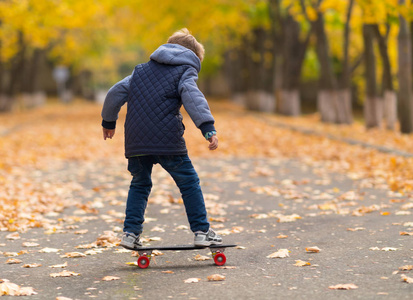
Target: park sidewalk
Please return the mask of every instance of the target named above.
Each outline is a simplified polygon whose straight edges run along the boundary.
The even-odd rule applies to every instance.
[[[126,171],[126,162],[67,162],[30,175],[53,186],[54,179],[74,187],[70,194],[64,194],[74,205],[59,212],[46,214],[47,228],[30,229],[25,232],[0,232],[0,277],[23,287],[32,287],[37,294],[28,299],[56,299],[61,296],[76,299],[210,299],[212,292],[215,299],[333,299],[412,299],[413,285],[402,280],[413,275],[413,271],[403,270],[413,266],[412,217],[413,197],[391,192],[386,182],[372,178],[366,178],[344,173],[332,172],[328,162],[319,162],[282,158],[229,158],[193,159],[201,179],[212,226],[223,235],[226,243],[236,243],[241,247],[226,249],[227,263],[224,268],[215,266],[211,260],[196,261],[196,255],[208,256],[208,250],[178,252],[166,252],[154,259],[148,269],[142,270],[135,265],[137,257],[115,245],[122,226],[125,199],[130,178]],[[148,208],[144,237],[148,244],[187,244],[193,241],[177,189],[164,171],[157,167],[154,171],[154,187]],[[225,276],[224,281],[208,281],[207,277],[214,274]],[[285,258],[270,258],[276,253],[287,253]],[[338,285],[346,285],[353,290],[337,290]],[[184,283],[191,278],[199,278],[197,283]],[[20,263],[10,264],[10,259],[19,259]],[[312,247],[321,251],[317,252],[306,251]],[[64,270],[69,277],[60,277]]]

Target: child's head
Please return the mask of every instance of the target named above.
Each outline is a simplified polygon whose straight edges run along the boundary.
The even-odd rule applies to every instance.
[[[167,42],[173,44],[178,44],[187,48],[193,51],[198,57],[201,61],[202,62],[203,60],[205,51],[203,45],[196,40],[194,36],[192,36],[187,28],[184,28],[176,32],[171,36],[169,38]]]

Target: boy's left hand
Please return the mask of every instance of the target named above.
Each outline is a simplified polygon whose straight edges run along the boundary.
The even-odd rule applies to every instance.
[[[214,150],[218,148],[218,137],[215,135],[212,136],[212,137],[207,140],[210,142],[209,146],[209,150]]]
[[[112,137],[113,137],[115,133],[115,129],[110,129],[102,128],[103,130],[103,137],[105,141],[107,138],[112,139]]]

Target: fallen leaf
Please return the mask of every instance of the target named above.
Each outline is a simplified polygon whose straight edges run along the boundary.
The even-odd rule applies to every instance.
[[[397,248],[389,247],[385,247],[380,250],[385,251],[397,251],[398,249]]]
[[[409,232],[400,232],[400,235],[403,236],[413,236],[413,231]]]
[[[158,250],[154,250],[153,252],[152,250],[152,255],[156,256],[160,256],[164,255],[164,253]]]
[[[198,254],[193,258],[197,261],[201,261],[210,260],[213,258],[207,256],[203,256],[203,255]]]
[[[263,214],[264,213],[260,214],[254,214],[250,215],[251,218],[258,219],[265,219],[269,218],[269,215],[267,214]]]
[[[329,286],[329,289],[340,290],[345,290],[356,289],[359,287],[354,284],[338,284],[334,286]]]
[[[413,278],[407,276],[403,274],[401,276],[402,281],[409,283],[413,283]]]
[[[278,221],[276,222],[282,223],[293,222],[297,220],[297,219],[301,219],[301,217],[297,214],[293,214],[291,215],[278,215],[277,218],[278,216]]]
[[[285,239],[288,238],[288,235],[279,235],[275,238],[281,239]]]
[[[413,265],[406,265],[399,268],[399,269],[404,271],[413,270]]]
[[[305,248],[307,252],[313,253],[317,253],[321,251],[321,249],[316,246],[311,247]]]
[[[7,257],[12,257],[19,256],[19,253],[15,252],[4,252],[3,255]]]
[[[70,271],[65,270],[59,273],[52,273],[51,272],[50,277],[56,278],[54,277],[65,277],[80,276],[80,275],[81,274]]]
[[[65,253],[65,255],[60,256],[63,258],[72,258],[85,257],[87,256],[83,253],[77,252],[68,252],[70,253]]]
[[[64,268],[68,266],[68,263],[66,262],[63,264],[61,264],[49,266],[49,268]]]
[[[311,263],[300,260],[296,260],[296,263],[293,265],[296,266],[300,267],[307,266],[311,265]]]
[[[170,274],[174,274],[174,272],[170,270],[165,270],[167,271],[163,271],[160,273]]]
[[[91,249],[84,252],[85,255],[96,255],[102,253],[102,250],[98,249],[100,250],[96,249]]]
[[[37,294],[33,289],[32,287],[21,287],[16,284],[10,282],[9,280],[5,279],[0,279],[0,296],[6,295],[13,296],[26,296],[33,295]]]
[[[101,279],[104,281],[108,281],[119,280],[120,278],[121,277],[111,276],[105,276],[105,277]]]
[[[365,228],[363,227],[358,227],[354,228],[347,228],[347,231],[354,231],[352,232],[357,231],[365,230]]]
[[[18,232],[13,233],[9,234],[6,236],[6,239],[11,240],[16,240],[21,238]]]
[[[216,268],[220,269],[237,269],[237,267],[233,266],[221,266]]]
[[[20,287],[16,284],[12,283],[7,280],[2,280],[0,284],[0,295],[4,295],[17,296],[19,295]]]
[[[289,252],[291,252],[287,249],[279,249],[278,251],[271,254],[266,257],[269,258],[284,258],[289,257]]]
[[[21,244],[23,245],[21,246],[26,247],[36,247],[40,245],[38,243],[30,242],[25,242]]]
[[[98,237],[95,243],[97,244],[95,245],[102,247],[106,247],[111,248],[109,247],[114,247],[118,246],[121,240],[120,239],[115,232],[111,231],[104,231],[104,234]]]
[[[62,249],[50,248],[44,248],[40,250],[37,252],[44,253],[56,253],[60,251],[62,251]]]
[[[133,251],[123,248],[119,249],[117,249],[112,253],[118,253],[116,254],[123,253],[128,253]]]
[[[21,267],[25,268],[36,268],[42,266],[41,264],[34,263],[32,264],[26,264]]]
[[[227,278],[225,276],[218,274],[215,274],[211,275],[207,277],[208,281],[223,281]]]
[[[185,280],[184,279],[184,283],[196,283],[202,280],[199,278],[190,278]]]
[[[56,300],[74,300],[71,298],[63,297],[59,296],[61,297],[56,297]]]
[[[74,234],[78,235],[82,235],[87,233],[88,231],[88,229],[83,229],[85,230],[79,230],[74,232]]]
[[[11,258],[7,260],[6,263],[7,264],[18,264],[22,263],[22,260]]]

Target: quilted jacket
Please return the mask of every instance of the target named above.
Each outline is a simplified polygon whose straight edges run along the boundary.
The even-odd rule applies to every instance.
[[[184,131],[180,109],[183,103],[186,110],[197,127],[202,131],[203,135],[208,132],[214,130],[214,119],[210,111],[207,101],[202,93],[198,88],[196,83],[201,66],[200,60],[191,50],[176,44],[166,44],[159,47],[150,57],[150,61],[136,66],[132,74],[116,84],[108,91],[102,111],[102,126],[108,129],[114,129],[120,108],[127,102],[127,114],[125,124],[125,157],[145,154],[160,155],[182,155],[187,153],[185,142],[183,137]]]

